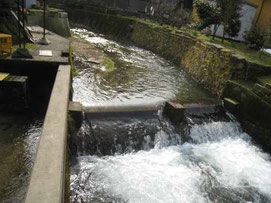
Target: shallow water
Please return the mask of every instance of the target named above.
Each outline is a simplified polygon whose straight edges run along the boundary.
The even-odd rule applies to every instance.
[[[216,101],[215,97],[199,85],[180,68],[170,63],[166,60],[149,51],[130,45],[125,45],[109,39],[107,39],[103,36],[83,29],[72,29],[73,36],[86,40],[86,43],[90,43],[103,51],[105,55],[109,57],[114,61],[115,65],[113,70],[107,70],[101,65],[88,63],[87,60],[79,56],[75,57],[75,63],[79,69],[79,75],[74,78],[73,85],[74,91],[73,100],[81,102],[85,106],[134,104],[155,104],[160,103],[166,100],[177,100],[183,103],[213,103]]]
[[[0,202],[23,202],[26,194],[30,176],[34,162],[35,157],[40,135],[41,135],[42,119],[35,116],[30,115],[12,114],[2,114],[0,117]]]

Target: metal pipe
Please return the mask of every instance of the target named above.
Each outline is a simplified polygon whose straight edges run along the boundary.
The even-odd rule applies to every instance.
[[[22,0],[22,9],[23,9],[22,13],[22,17],[23,29],[23,34],[25,30],[25,0]],[[24,50],[26,47],[25,44],[26,46],[25,38],[24,34],[23,36],[23,46]]]
[[[17,10],[18,14],[17,12],[18,18],[18,27],[19,41],[19,48],[21,48],[21,32],[20,17],[20,0],[17,0]]]
[[[43,0],[44,2],[44,10],[43,23],[43,29],[44,27],[43,34],[44,39],[45,37],[45,32],[46,22],[46,18],[45,20],[46,16],[45,14],[46,10],[46,2],[47,1]]]

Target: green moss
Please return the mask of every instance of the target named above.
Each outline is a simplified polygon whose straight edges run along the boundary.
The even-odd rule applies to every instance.
[[[200,39],[204,40],[217,44],[221,45],[235,53],[244,57],[247,61],[261,65],[268,66],[271,68],[271,55],[267,53],[263,52],[259,52],[255,50],[251,49],[248,48],[246,44],[246,43],[241,42],[237,42],[225,39],[223,44],[221,41],[221,38],[219,38],[215,37],[213,40],[211,36],[201,36]]]
[[[25,48],[29,50],[35,50],[36,49],[36,45],[34,44],[26,44]],[[12,52],[16,51],[17,48],[19,48],[19,45],[15,45],[13,46],[12,47]]]
[[[271,75],[267,75],[269,76],[262,76],[257,78],[257,82],[264,86],[269,85],[271,85]]]
[[[77,69],[74,65],[73,61],[72,48],[70,44],[69,51],[69,62],[71,66],[72,74],[73,78],[74,77],[78,75],[78,73]]]
[[[76,125],[75,121],[69,112],[68,115],[67,119],[68,125],[68,132],[69,134],[73,134],[76,130]]]
[[[271,105],[256,94],[253,90],[254,83],[250,82],[246,82],[241,80],[231,80],[229,81],[228,81],[227,85],[224,91],[224,97],[227,97],[239,102],[240,104],[240,114],[244,116],[245,118],[250,119],[258,123],[262,126],[270,129],[271,115]]]
[[[113,60],[108,57],[105,57],[102,62],[102,66],[103,64],[105,66],[107,70],[113,70],[115,65],[116,64],[112,61]]]

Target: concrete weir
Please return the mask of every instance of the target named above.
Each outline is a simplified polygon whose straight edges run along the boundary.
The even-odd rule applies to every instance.
[[[64,197],[65,179],[65,164],[66,148],[67,140],[66,142],[67,130],[67,118],[69,95],[69,91],[71,79],[71,69],[70,65],[60,65],[56,77],[45,119],[36,159],[32,173],[30,183],[25,202],[28,203],[63,202]]]

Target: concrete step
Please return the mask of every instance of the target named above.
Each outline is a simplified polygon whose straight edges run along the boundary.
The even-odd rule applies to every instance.
[[[262,76],[257,78],[257,83],[271,90],[271,75],[266,75],[268,76]]]
[[[223,101],[224,108],[233,113],[237,113],[239,106],[239,102],[236,101],[232,99],[228,98],[224,98]]]
[[[30,95],[28,87],[28,77],[26,76],[19,76],[11,75],[7,73],[8,74],[1,74],[3,79],[1,80],[0,81],[0,97],[1,101],[0,108],[1,110],[10,111],[20,111],[28,108],[29,104],[29,95]]]
[[[177,124],[183,121],[185,117],[185,113],[192,115],[212,114],[215,113],[219,112],[222,108],[222,105],[220,104],[192,104],[181,104],[177,102],[169,101],[167,103],[166,101],[163,111],[163,115],[169,118],[173,123]]]
[[[267,87],[257,83],[255,85],[254,83],[253,89],[252,89],[255,94],[256,94],[264,100],[269,103],[271,103],[271,89],[268,89]]]
[[[80,104],[81,103],[75,102],[70,102],[69,107],[69,111],[73,117],[77,120],[82,120],[83,113],[87,118],[93,118],[112,117],[119,117],[123,116],[126,117],[147,116],[155,114],[157,114],[157,111],[161,109],[163,105],[163,103],[159,104],[154,104],[132,105],[117,105],[95,106],[91,106],[85,107]]]

